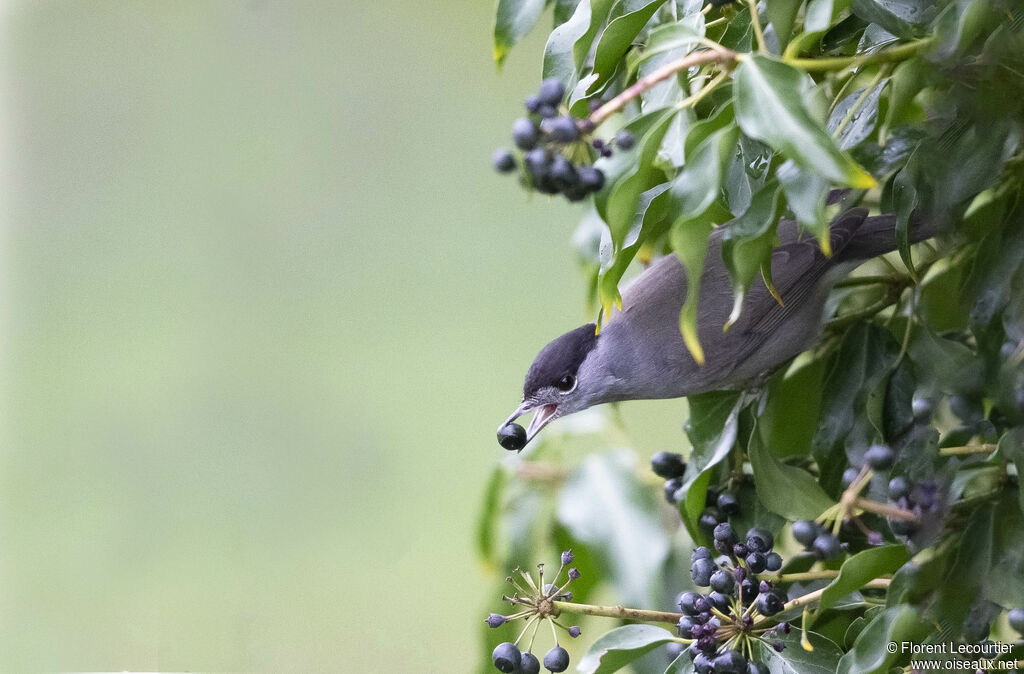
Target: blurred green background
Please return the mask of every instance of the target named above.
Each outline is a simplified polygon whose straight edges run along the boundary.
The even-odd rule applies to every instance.
[[[499,76],[490,58],[491,3],[477,0],[384,3],[188,2],[11,2],[3,12],[3,234],[2,425],[0,469],[0,670],[466,671],[476,662],[479,621],[499,603],[486,593],[503,570],[483,570],[472,549],[473,526],[487,474],[502,455],[493,431],[517,402],[523,373],[542,343],[588,318],[569,240],[580,210],[525,194],[489,170],[490,149],[508,142],[508,127],[538,80],[542,30],[515,52]],[[659,403],[625,411],[628,427],[650,426],[639,443],[644,452],[679,439],[680,403]]]

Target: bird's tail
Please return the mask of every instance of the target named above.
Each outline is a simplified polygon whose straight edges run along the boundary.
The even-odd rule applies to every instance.
[[[897,250],[898,246],[896,235],[896,217],[893,213],[866,218],[847,245],[841,251],[842,261],[854,261],[867,260]],[[910,243],[917,243],[937,235],[939,230],[933,221],[926,219],[916,210],[911,215],[908,225],[908,238]]]

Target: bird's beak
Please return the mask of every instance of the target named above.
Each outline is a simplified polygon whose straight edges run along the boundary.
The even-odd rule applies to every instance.
[[[533,417],[527,429],[527,434],[526,443],[528,444],[544,426],[554,419],[557,414],[557,404],[553,403],[545,404],[535,407],[529,402],[523,401],[519,406],[502,425],[502,428],[506,426],[527,413],[533,412]]]

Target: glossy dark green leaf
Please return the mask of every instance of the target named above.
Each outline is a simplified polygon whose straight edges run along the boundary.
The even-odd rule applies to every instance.
[[[824,33],[832,24],[833,16],[836,10],[834,0],[809,0],[805,14],[804,23],[804,28],[805,32],[810,34],[819,33]]]
[[[819,244],[827,254],[831,254],[829,221],[826,215],[825,204],[830,188],[828,181],[812,170],[804,170],[791,161],[786,161],[776,169],[776,176],[785,193],[788,206],[799,224],[810,231],[818,238]]]
[[[642,193],[638,201],[633,224],[623,243],[623,247],[616,253],[612,264],[601,272],[598,288],[599,301],[606,312],[610,312],[613,306],[621,305],[621,296],[618,289],[618,284],[641,247],[648,241],[664,234],[669,224],[666,218],[669,183],[662,183]],[[635,236],[631,236],[635,230]]]
[[[821,358],[797,360],[789,369],[777,373],[769,380],[764,395],[765,401],[764,410],[758,419],[757,427],[763,442],[777,457],[802,456],[809,454],[821,407],[825,373],[825,360]]]
[[[766,143],[807,171],[813,171],[834,182],[856,188],[872,188],[875,184],[874,179],[840,150],[819,121],[813,117],[805,102],[805,96],[813,83],[798,70],[781,62],[754,54],[743,61],[734,73],[734,103],[737,122],[746,135]]]
[[[1019,607],[1024,606],[1024,515],[1021,502],[1024,498],[1018,493],[1017,497],[1008,495],[1001,499],[995,509],[995,519],[998,523],[993,532],[994,536],[991,568],[985,575],[984,596],[990,600],[1005,606]],[[1011,440],[1018,446],[1014,458],[1015,465],[1022,465],[1020,455],[1024,449],[1024,428],[1019,427],[1009,433],[1015,437]],[[1000,443],[1001,448],[1007,441],[1002,439]]]
[[[693,674],[694,670],[692,659],[685,653],[683,653],[673,660],[663,674]]]
[[[494,35],[494,59],[500,64],[514,45],[522,39],[534,25],[543,11],[545,4],[545,0],[498,0],[495,16]]]
[[[852,649],[839,660],[836,674],[882,674],[888,672],[890,667],[899,663],[909,662],[910,653],[890,653],[886,647],[891,641],[899,645],[903,642],[918,643],[932,631],[932,627],[920,617],[917,609],[904,605],[888,609],[884,612],[877,615],[861,632],[857,638]]]
[[[580,2],[570,19],[552,31],[545,47],[542,72],[544,77],[555,77],[569,86],[574,86],[583,63],[600,28],[606,20],[615,0],[588,0],[588,2]]]
[[[649,20],[665,0],[651,0],[636,10],[622,15],[612,20],[601,34],[594,57],[593,72],[599,76],[590,86],[590,92],[597,91],[608,81],[619,66],[620,61]]]
[[[681,518],[694,541],[703,539],[697,524],[699,517],[705,506],[706,492],[711,476],[711,471],[729,455],[737,437],[739,412],[742,402],[740,395],[734,392],[714,392],[688,396],[689,417],[686,423],[686,432],[692,448],[687,466],[686,481],[682,490],[686,496],[678,505]]]
[[[625,127],[636,139],[635,147],[627,151],[618,150],[611,158],[597,160],[595,165],[605,173],[606,187],[595,196],[595,206],[609,227],[616,250],[620,249],[633,221],[640,195],[649,188],[663,181],[657,179],[662,173],[653,165],[658,149],[672,119],[679,112],[674,109],[663,109],[647,113],[633,120]]]
[[[848,558],[841,567],[839,575],[827,585],[812,615],[816,618],[834,605],[839,599],[859,589],[872,580],[895,572],[908,560],[908,554],[905,546],[901,544],[893,544],[864,550]]]
[[[555,0],[553,14],[554,24],[556,27],[564,23],[569,20],[582,0]]]
[[[674,641],[674,635],[665,629],[650,625],[627,625],[609,631],[596,640],[578,664],[577,671],[586,674],[606,674],[617,671],[658,646]]]
[[[685,53],[698,45],[705,34],[705,22],[703,14],[698,13],[684,18],[676,22],[661,25],[651,31],[648,36],[643,51],[638,60],[637,65],[659,54],[681,50]]]
[[[722,245],[723,260],[730,275],[734,297],[733,308],[726,324],[727,329],[739,319],[745,295],[756,275],[769,260],[775,236],[774,225],[778,220],[782,205],[778,185],[770,182],[755,194],[748,209],[738,218],[727,226]]]
[[[774,0],[766,3],[765,11],[769,20],[774,27],[780,46],[785,47],[789,40],[795,19],[804,0]]]
[[[937,3],[933,0],[853,0],[852,11],[865,21],[877,24],[889,32],[903,38],[921,37],[927,33],[927,26],[937,15]]]
[[[912,156],[908,161],[908,165],[894,176],[891,193],[893,209],[896,215],[895,235],[899,254],[914,279],[918,278],[910,247],[910,234],[909,230],[911,218],[919,203],[919,198],[915,185],[916,167]]]
[[[764,445],[759,435],[755,432],[751,437],[747,450],[753,473],[758,499],[767,509],[791,520],[815,518],[834,504],[810,473],[800,468],[786,464],[779,460],[770,449]]]
[[[880,97],[888,82],[886,77],[868,90],[861,89],[850,94],[837,104],[829,119],[827,127],[841,149],[847,150],[868,139],[874,131],[878,121]]]
[[[727,163],[735,146],[738,130],[731,126],[714,131],[687,156],[686,164],[674,180],[670,189],[670,212],[674,218],[670,233],[673,248],[685,267],[687,275],[687,296],[680,315],[680,327],[684,341],[696,361],[702,363],[704,358],[697,334],[697,300],[700,290],[708,239],[716,219],[709,211],[720,195]]]
[[[896,67],[891,78],[891,87],[889,92],[885,126],[890,129],[900,124],[923,121],[924,117],[924,112],[920,105],[915,103],[915,97],[925,86],[931,67],[923,58],[918,57],[905,61]]]
[[[804,649],[800,642],[799,631],[795,629],[790,633],[772,641],[782,641],[784,650],[780,653],[758,641],[761,661],[767,663],[771,674],[834,674],[836,665],[842,653],[837,644],[819,634],[812,632],[808,633],[808,640],[814,650],[809,651]]]
[[[668,554],[668,539],[659,521],[652,491],[637,481],[635,459],[631,452],[621,452],[591,455],[574,471],[559,494],[556,519],[576,538],[600,553],[605,562],[606,572],[614,580],[620,601],[633,605],[649,605],[653,600],[653,582]]]

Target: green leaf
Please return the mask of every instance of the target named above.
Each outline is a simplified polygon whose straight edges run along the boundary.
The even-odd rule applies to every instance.
[[[593,93],[605,85],[617,69],[620,61],[649,20],[665,0],[651,0],[638,9],[618,17],[610,22],[600,37],[594,59],[593,72],[599,76],[591,85],[588,92]]]
[[[810,0],[805,13],[804,29],[807,34],[824,33],[831,25],[834,12],[833,0]]]
[[[789,40],[794,22],[803,0],[775,0],[767,2],[765,10],[769,21],[773,25],[781,47],[784,49]]]
[[[875,186],[874,179],[840,150],[826,131],[812,116],[806,105],[804,96],[813,84],[806,75],[784,63],[754,54],[743,61],[734,73],[734,102],[737,121],[744,133],[769,145],[807,171],[815,171],[832,181],[855,188],[870,188]]]
[[[659,147],[673,117],[679,112],[670,108],[647,113],[633,120],[624,128],[636,138],[635,146],[627,151],[618,151],[610,158],[598,160],[595,165],[605,173],[606,187],[595,196],[595,206],[609,227],[616,251],[620,249],[633,222],[640,194],[662,180],[657,180],[662,174],[653,164]]]
[[[861,588],[869,581],[896,572],[908,559],[906,547],[901,544],[893,544],[864,550],[847,559],[842,565],[838,576],[825,588],[815,611],[808,618],[816,618],[836,603],[839,599]]]
[[[828,181],[815,172],[801,169],[793,161],[786,161],[776,169],[776,176],[786,195],[788,205],[793,212],[796,220],[800,225],[815,234],[823,251],[831,255],[831,243],[830,226],[825,210],[825,204],[829,189]]]
[[[852,12],[867,22],[877,24],[889,32],[902,38],[912,38],[921,37],[927,34],[927,26],[937,15],[935,0],[853,0]]]
[[[797,467],[782,463],[761,440],[759,435],[756,431],[751,437],[747,450],[753,472],[758,499],[767,509],[791,520],[815,518],[834,504],[811,474]]]
[[[506,470],[502,467],[498,466],[493,469],[485,490],[484,502],[477,528],[477,546],[478,552],[483,560],[489,563],[497,563],[495,548],[496,534],[498,527],[498,521],[501,515],[501,503],[503,490],[507,480]]]
[[[500,65],[513,46],[523,38],[532,28],[543,11],[545,4],[545,0],[498,0],[495,17],[494,34],[494,58]]]
[[[889,81],[886,77],[869,90],[858,90],[843,98],[834,108],[827,125],[828,131],[834,136],[839,147],[844,150],[852,148],[870,137],[877,125],[880,95]]]
[[[773,182],[764,186],[754,195],[748,208],[744,213],[726,226],[722,246],[722,256],[733,286],[734,305],[725,327],[727,329],[739,319],[745,295],[758,271],[769,261],[775,236],[774,226],[778,220],[782,206],[777,183]]]
[[[662,235],[667,229],[669,224],[665,216],[667,209],[669,183],[662,183],[642,193],[638,201],[633,224],[625,239],[622,249],[615,254],[612,264],[602,271],[598,283],[598,298],[605,310],[610,312],[613,306],[621,306],[621,296],[618,289],[618,284],[638,251],[646,242]]]
[[[688,396],[689,415],[685,428],[692,448],[687,467],[687,479],[680,491],[686,495],[677,504],[682,519],[693,540],[702,540],[704,536],[697,525],[699,517],[705,506],[707,489],[713,469],[727,457],[737,438],[739,410],[742,406],[742,398],[738,393],[725,391]]]
[[[659,520],[652,491],[636,480],[635,458],[630,451],[591,455],[572,474],[559,495],[556,518],[574,538],[586,544],[590,549],[599,551],[619,593],[619,600],[628,604],[647,605],[653,601],[653,579],[657,576],[668,553],[668,540]]]
[[[542,71],[544,78],[555,77],[568,86],[574,86],[583,63],[600,28],[607,18],[615,0],[588,0],[578,4],[570,19],[553,30],[549,37],[545,48]]]
[[[916,181],[916,168],[914,164],[914,157],[912,156],[905,167],[893,177],[891,194],[892,206],[896,216],[895,235],[898,251],[912,278],[918,281],[918,275],[913,260],[910,247],[909,230],[909,225],[913,212],[917,209],[919,198],[915,185]]]
[[[684,652],[674,659],[669,665],[663,674],[693,674],[694,670],[692,659]]]
[[[579,662],[577,670],[584,674],[605,674],[617,671],[655,648],[674,641],[675,637],[672,633],[662,628],[649,625],[627,625],[610,631],[598,638]]]
[[[794,629],[791,633],[773,641],[781,641],[785,647],[780,654],[762,642],[758,642],[761,652],[761,659],[767,663],[771,674],[834,674],[836,665],[843,652],[833,641],[813,632],[808,633],[808,639],[814,650],[808,651],[801,646],[799,631]]]
[[[984,596],[990,600],[1007,607],[1018,607],[1024,605],[1024,516],[1020,502],[1024,497],[1016,498],[1009,497],[1003,498],[997,506],[995,516],[998,526],[994,528],[994,536],[991,568],[985,575]],[[1018,445],[1015,461],[1015,465],[1020,465],[1021,443],[1024,443],[1024,428],[1019,427],[1010,433],[1014,433]],[[1000,448],[1004,444],[1001,439]]]
[[[896,664],[909,661],[909,654],[898,653],[889,653],[886,647],[888,643],[893,642],[897,644],[904,642],[918,643],[932,631],[932,627],[922,620],[915,608],[902,604],[880,613],[859,634],[852,649],[839,660],[836,674],[883,674]]]
[[[738,130],[733,126],[727,126],[712,133],[687,156],[686,164],[673,181],[670,190],[670,212],[675,218],[670,231],[670,239],[675,252],[683,263],[687,276],[687,293],[680,317],[680,327],[684,341],[697,363],[704,363],[704,358],[697,334],[698,300],[702,278],[708,239],[717,218],[711,208],[720,195],[727,164],[735,146]]]
[[[776,457],[803,456],[809,454],[821,408],[825,369],[825,360],[821,358],[799,358],[787,370],[776,373],[768,382],[764,395],[765,403],[764,410],[758,419],[757,428],[761,435],[762,441]]]
[[[691,51],[705,35],[705,20],[703,14],[698,13],[686,17],[676,22],[660,25],[649,33],[646,44],[635,66],[642,63],[659,54],[677,50]]]

